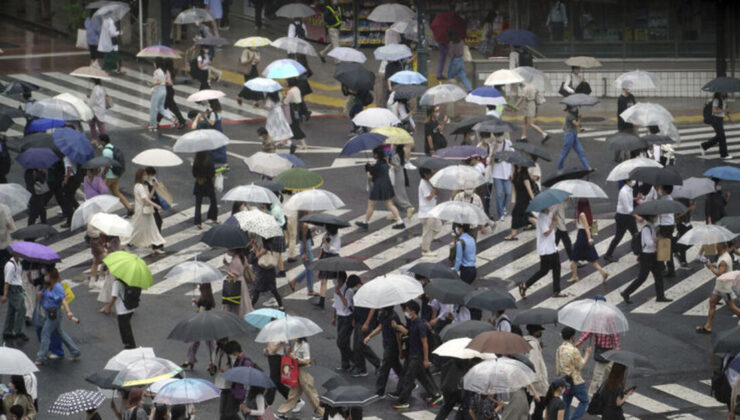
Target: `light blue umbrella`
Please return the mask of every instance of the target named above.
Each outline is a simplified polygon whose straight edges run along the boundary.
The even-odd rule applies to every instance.
[[[270,322],[276,319],[282,319],[287,315],[282,311],[270,308],[261,308],[244,315],[245,321],[251,325],[257,328],[261,329]]]
[[[571,196],[571,193],[557,189],[551,188],[537,194],[530,202],[525,211],[528,212],[540,212],[564,201]]]
[[[270,93],[282,90],[281,84],[274,80],[269,78],[257,77],[244,83],[244,86],[249,89],[256,92],[266,92]]]
[[[414,71],[405,70],[394,73],[389,79],[392,83],[405,84],[421,84],[427,82],[427,78],[421,74]]]
[[[220,397],[221,390],[212,383],[203,379],[191,378],[186,378],[171,382],[163,386],[159,391],[154,399],[155,403],[170,405],[197,403]]]
[[[272,79],[284,79],[296,77],[307,71],[305,67],[295,60],[289,59],[282,59],[271,62],[263,71],[263,76]]]
[[[711,178],[715,178],[723,180],[734,181],[740,181],[740,168],[729,166],[721,166],[719,167],[715,167],[705,171],[703,175]]]

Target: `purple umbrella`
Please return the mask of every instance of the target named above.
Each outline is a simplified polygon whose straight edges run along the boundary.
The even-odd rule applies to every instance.
[[[20,241],[22,242],[15,242],[10,244],[10,252],[14,255],[25,260],[45,264],[52,264],[60,261],[61,259],[55,251],[44,245],[32,242]]]
[[[26,169],[47,169],[60,160],[60,159],[51,149],[45,148],[30,148],[17,156],[16,160],[20,165]]]
[[[465,160],[474,156],[483,157],[487,156],[486,150],[478,147],[467,145],[458,145],[437,150],[432,157],[435,157],[450,160]]]
[[[279,156],[289,161],[293,164],[294,167],[304,167],[306,166],[305,162],[293,154],[283,153],[278,155]]]

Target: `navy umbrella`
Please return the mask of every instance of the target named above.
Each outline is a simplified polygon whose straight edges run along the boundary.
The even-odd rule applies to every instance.
[[[25,93],[29,93],[33,91],[39,90],[39,86],[34,84],[22,81],[14,81],[6,85],[2,93],[6,95],[21,95]]]
[[[30,148],[17,156],[16,160],[20,165],[26,169],[47,169],[60,160],[60,157],[55,154],[51,149],[45,148]]]
[[[12,233],[11,236],[13,239],[22,240],[30,240],[32,241],[39,238],[43,238],[47,237],[52,236],[58,233],[53,227],[47,224],[33,224],[17,230]]]
[[[416,264],[408,269],[409,272],[429,279],[434,278],[455,280],[459,279],[458,274],[453,270],[439,263],[429,262],[422,262]]]
[[[65,127],[66,121],[62,120],[44,118],[40,118],[32,121],[26,128],[26,132],[31,133],[44,132],[50,129]]]
[[[712,92],[740,92],[740,79],[732,77],[718,77],[705,84],[702,88],[703,91]]]
[[[408,84],[404,85],[396,85],[393,89],[395,99],[408,99],[419,98],[425,93],[428,88],[426,85],[411,85]]]
[[[517,29],[508,29],[501,32],[496,38],[497,42],[501,44],[507,44],[517,46],[533,46],[539,44],[539,38],[532,32],[527,30]]]
[[[223,223],[212,227],[202,235],[201,241],[212,247],[230,249],[237,249],[246,248],[249,243],[249,236],[237,225]]]
[[[253,367],[241,366],[232,368],[224,372],[221,376],[225,380],[249,386],[254,386],[264,388],[275,388],[275,383],[271,380],[269,376],[262,371]]]
[[[593,106],[599,103],[599,99],[593,96],[588,95],[579,93],[575,93],[564,98],[559,103],[570,106]]]
[[[68,127],[64,127],[54,131],[53,136],[54,143],[60,150],[63,154],[76,163],[84,163],[94,157],[95,150],[90,141],[84,133]]]
[[[703,175],[712,178],[716,178],[721,180],[736,181],[740,181],[740,168],[729,166],[721,166],[719,167],[715,167],[705,171]]]
[[[380,134],[367,132],[369,133],[363,133],[356,136],[347,141],[339,155],[340,156],[349,156],[362,151],[371,150],[383,144],[387,138],[386,136]]]
[[[541,192],[534,197],[530,202],[525,211],[528,212],[540,212],[564,201],[571,196],[571,193],[561,190],[552,188]]]

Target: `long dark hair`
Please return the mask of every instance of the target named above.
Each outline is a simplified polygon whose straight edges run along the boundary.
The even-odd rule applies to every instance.
[[[163,69],[166,73],[168,70],[173,78],[174,78],[175,72],[174,64],[174,60],[170,58],[168,58],[164,60],[163,65]]]
[[[265,389],[261,387],[253,386],[249,386],[249,391],[247,396],[247,400],[255,400],[258,395],[263,394],[265,393]]]
[[[624,387],[625,384],[626,368],[624,365],[618,363],[614,363],[604,385],[606,389],[612,392],[616,392],[620,387]]]
[[[723,103],[724,99],[723,98],[723,94],[720,92],[715,92],[713,96],[713,100],[718,100],[718,107],[721,108],[723,107]]]
[[[246,265],[247,263],[246,250],[242,248],[238,248],[240,249],[235,249],[231,250],[233,254],[233,256],[239,258],[243,265]]]
[[[161,405],[155,404],[153,420],[167,420],[168,408],[166,405]]]
[[[552,400],[556,397],[555,392],[558,388],[565,387],[565,385],[556,381],[553,381],[550,385],[546,394],[543,401],[544,406],[547,407]]]
[[[397,145],[396,146],[395,150],[398,155],[399,156],[401,165],[404,165],[406,161],[405,156],[405,149],[404,145],[399,145],[401,144]]]
[[[215,307],[215,299],[213,295],[212,288],[210,283],[201,283],[199,286],[200,298],[204,300],[208,309]]]
[[[19,375],[13,375],[12,374],[10,383],[12,384],[15,389],[15,392],[20,395],[29,395],[27,390],[23,376]]]
[[[193,173],[199,175],[204,175],[200,177],[205,177],[208,176],[204,173],[208,168],[211,164],[211,160],[210,155],[207,151],[196,152],[193,163]]]
[[[588,225],[587,227],[591,226],[593,222],[593,219],[590,204],[588,200],[584,198],[578,200],[576,211],[576,219],[580,219],[580,214],[583,213],[586,215]]]

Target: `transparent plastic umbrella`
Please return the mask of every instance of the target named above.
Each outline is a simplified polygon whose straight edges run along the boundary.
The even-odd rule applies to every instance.
[[[482,394],[505,393],[520,389],[532,383],[536,380],[535,373],[528,367],[522,363],[516,360],[508,358],[497,358],[499,359],[487,360],[479,363],[470,369],[463,377],[463,389]]]
[[[11,347],[0,346],[0,375],[24,375],[36,372],[39,370],[26,354],[19,350]]]
[[[684,245],[711,245],[721,243],[725,243],[733,240],[739,235],[722,226],[716,225],[705,225],[693,228],[682,235],[678,243]]]
[[[214,129],[201,129],[189,132],[179,137],[173,147],[173,151],[179,153],[196,153],[202,151],[210,151],[225,146],[229,143],[228,137],[219,131]]]
[[[625,316],[616,306],[601,299],[591,298],[571,302],[559,310],[558,315],[558,323],[571,327],[579,331],[603,334],[617,334],[629,331],[629,324]]]
[[[256,77],[244,83],[244,86],[249,89],[256,92],[266,92],[270,93],[275,92],[282,90],[282,85],[274,80],[272,79],[260,77]]]
[[[276,16],[288,18],[303,18],[312,16],[318,14],[315,10],[308,6],[304,4],[300,3],[289,3],[279,8],[276,12]]]
[[[205,262],[195,260],[182,262],[176,265],[165,275],[165,278],[174,280],[181,284],[184,283],[193,283],[195,284],[210,283],[224,279],[224,274],[215,267]]]
[[[525,80],[521,75],[516,72],[512,70],[505,69],[501,69],[494,72],[489,75],[486,79],[484,83],[485,86],[495,86],[500,85],[515,84],[524,82]]]
[[[407,6],[397,3],[389,3],[385,4],[382,4],[374,8],[367,17],[368,20],[375,22],[391,23],[415,18],[416,14],[414,11]]]
[[[526,66],[521,66],[512,70],[523,78],[525,83],[529,83],[534,85],[537,91],[544,93],[553,91],[553,87],[550,79],[545,73],[532,67]]]
[[[173,377],[182,371],[181,367],[167,359],[155,357],[137,360],[127,365],[121,369],[112,382],[117,386],[128,387],[147,385],[159,381],[159,380]]]
[[[463,337],[450,340],[443,343],[434,350],[433,354],[442,357],[450,357],[460,359],[469,359],[480,358],[486,360],[492,360],[497,358],[496,354],[483,353],[467,348],[467,345],[473,340],[467,337]]]
[[[126,3],[122,2],[115,1],[105,5],[100,8],[95,12],[93,16],[107,18],[105,17],[109,17],[117,21],[122,19],[130,10],[130,5]]]
[[[123,207],[118,197],[108,194],[103,194],[84,201],[74,212],[71,223],[71,231],[84,226],[85,226],[93,215],[100,212],[106,213],[117,210]]]
[[[130,237],[133,232],[133,226],[130,222],[115,214],[104,213],[97,213],[92,216],[88,223],[93,227],[100,231],[107,236]]]
[[[13,183],[6,184],[0,184],[0,202],[8,207],[12,216],[26,210],[28,205],[28,202],[31,196],[31,193],[27,191],[24,187],[19,184]]]
[[[626,122],[641,126],[666,126],[672,123],[673,119],[674,119],[670,112],[662,106],[658,104],[646,102],[639,102],[621,113],[620,117]]]
[[[448,201],[435,206],[429,213],[432,217],[453,223],[480,226],[487,224],[490,220],[486,215],[482,208],[470,203],[459,201]]]
[[[311,44],[304,40],[299,38],[281,37],[271,42],[271,46],[285,51],[290,54],[303,54],[311,56],[319,56],[315,48]]]
[[[464,165],[452,165],[444,168],[438,171],[429,181],[434,187],[449,190],[462,190],[475,188],[485,183],[485,179],[477,170],[470,166]]]
[[[177,15],[174,21],[175,24],[192,24],[200,22],[212,22],[216,20],[214,16],[207,10],[202,8],[195,8],[195,7],[183,11]]]
[[[272,178],[284,171],[289,169],[293,166],[291,162],[275,153],[256,152],[256,153],[244,159],[244,163],[248,166],[250,171],[258,174],[265,175]]]
[[[440,84],[429,89],[423,94],[420,100],[420,105],[431,106],[453,102],[463,99],[467,96],[467,92],[463,89],[456,85],[450,84]]]
[[[353,48],[345,47],[338,47],[331,50],[327,55],[340,61],[347,62],[351,62],[364,63],[367,59],[366,55],[362,52]]]
[[[390,44],[378,48],[374,50],[373,54],[376,60],[383,61],[381,60],[390,61],[397,61],[405,59],[410,58],[413,54],[410,48],[403,44]]]
[[[276,342],[287,342],[299,338],[309,337],[321,333],[323,330],[313,321],[307,318],[298,316],[286,316],[286,317],[272,321],[263,327],[255,339],[255,342],[261,343]]]
[[[160,388],[153,401],[155,403],[170,405],[197,403],[220,397],[221,390],[212,383],[203,379],[193,378],[183,378],[166,384]]]
[[[285,79],[299,76],[301,74],[307,71],[305,67],[296,61],[291,59],[279,59],[281,60],[276,60],[271,63],[263,70],[262,75],[271,79]]]
[[[88,121],[92,119],[94,115],[92,110],[83,98],[67,92],[54,96],[55,99],[59,99],[67,102],[73,105],[73,106],[77,111],[80,116],[81,121]]]
[[[675,186],[671,195],[673,199],[680,198],[686,198],[690,200],[693,200],[699,197],[709,194],[715,190],[715,184],[711,179],[702,177],[691,177],[683,180],[683,185]]]
[[[165,167],[170,167],[177,166],[183,163],[181,158],[171,151],[164,149],[154,148],[145,150],[136,155],[132,160],[133,163],[142,166]]]
[[[26,113],[35,117],[69,121],[77,121],[81,120],[80,114],[72,104],[63,100],[55,98],[48,98],[44,99],[40,99],[28,106]]]
[[[307,211],[319,211],[334,210],[345,206],[345,203],[335,194],[327,190],[314,189],[299,192],[293,195],[285,204],[285,208],[296,211],[304,210]]]
[[[120,371],[130,364],[143,359],[156,358],[155,354],[152,348],[148,347],[139,347],[139,348],[123,350],[110,359],[109,359],[104,368],[104,369],[109,370]]]
[[[378,277],[364,284],[354,296],[354,304],[359,307],[363,307],[379,309],[385,307],[397,305],[418,297],[424,293],[421,283],[412,277],[400,274],[390,274]]]
[[[400,121],[396,115],[387,109],[383,108],[372,108],[359,112],[352,120],[355,124],[359,126],[372,128],[388,126],[392,126],[400,123]]]
[[[571,193],[572,197],[579,198],[586,198],[590,199],[595,198],[608,198],[608,196],[602,188],[593,182],[582,180],[565,180],[559,182],[552,186],[552,188],[564,191]]]
[[[654,160],[643,157],[639,157],[630,159],[623,162],[614,167],[605,180],[614,182],[629,179],[630,172],[635,169],[641,167],[662,167],[662,165]]]
[[[615,80],[613,84],[615,88],[620,89],[627,88],[633,90],[655,89],[660,86],[660,82],[656,75],[650,72],[637,70],[635,71],[627,72],[622,74]]]
[[[251,203],[264,203],[266,204],[279,203],[279,200],[273,192],[266,188],[261,186],[251,184],[249,185],[243,185],[235,187],[225,193],[221,201],[231,201]]]

